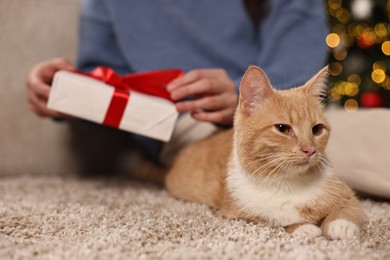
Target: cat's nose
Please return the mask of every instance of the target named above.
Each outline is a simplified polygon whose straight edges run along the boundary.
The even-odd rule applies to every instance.
[[[306,147],[302,148],[302,150],[305,154],[307,157],[311,157],[312,155],[316,153],[316,149],[313,147]]]

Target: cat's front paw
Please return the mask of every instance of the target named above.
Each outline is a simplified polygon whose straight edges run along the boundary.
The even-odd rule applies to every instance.
[[[333,239],[331,240],[346,239],[351,239],[355,237],[359,237],[360,231],[359,227],[355,224],[347,220],[341,219],[337,219],[329,223],[329,224],[327,228],[324,232],[328,238]]]
[[[295,229],[292,233],[293,236],[302,237],[306,237],[313,238],[318,237],[322,235],[322,231],[319,227],[312,224],[302,224],[302,225]]]

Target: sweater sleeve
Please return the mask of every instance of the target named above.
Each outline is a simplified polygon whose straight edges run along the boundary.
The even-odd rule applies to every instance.
[[[79,33],[79,44],[78,61],[77,65],[78,69],[85,71],[89,71],[100,65],[109,67],[121,74],[126,74],[132,71],[126,62],[117,40],[106,5],[106,1],[100,0],[83,0],[82,2]],[[132,138],[137,142],[141,143],[144,148],[147,155],[153,160],[157,161],[158,159],[161,142],[140,135],[132,134]]]
[[[122,74],[127,73],[129,69],[119,47],[109,14],[106,7],[105,1],[101,0],[83,0],[81,8],[79,31],[79,43],[77,65],[78,69],[86,71],[89,71],[100,65],[107,66]]]
[[[327,48],[325,43],[325,39],[328,31],[327,17],[325,11],[325,2],[318,0],[296,0],[292,1],[286,0],[274,0],[269,2],[271,6],[270,12],[260,28],[260,46],[256,64],[264,69],[275,89],[284,89],[302,85],[322,67],[325,63],[327,55]]]

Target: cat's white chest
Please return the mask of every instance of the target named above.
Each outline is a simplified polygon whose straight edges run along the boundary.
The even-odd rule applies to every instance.
[[[312,186],[298,185],[289,186],[285,184],[275,185],[268,183],[261,182],[243,170],[239,165],[235,165],[230,171],[227,180],[227,187],[234,200],[242,210],[254,216],[260,216],[272,220],[273,224],[279,226],[286,226],[297,223],[303,223],[308,221],[299,211],[299,208],[307,204],[311,201],[319,196],[323,195],[323,186],[325,183],[323,180]]]

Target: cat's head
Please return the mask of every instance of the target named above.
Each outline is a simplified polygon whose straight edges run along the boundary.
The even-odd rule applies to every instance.
[[[294,176],[298,174],[306,174],[320,170],[326,163],[326,158],[324,152],[329,136],[330,127],[322,112],[324,107],[320,98],[327,88],[325,83],[328,73],[327,66],[323,69],[304,85],[299,87],[287,90],[277,90],[273,89],[265,73],[259,68],[251,65],[246,72],[241,82],[239,104],[236,111],[234,125],[235,129],[234,146],[240,163],[245,170],[259,177],[284,176]]]

